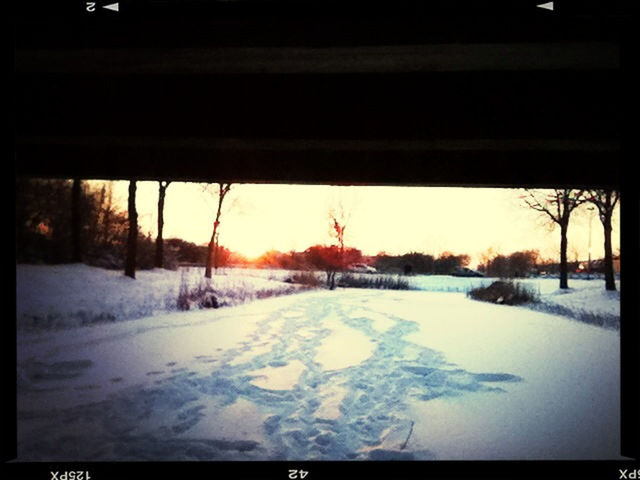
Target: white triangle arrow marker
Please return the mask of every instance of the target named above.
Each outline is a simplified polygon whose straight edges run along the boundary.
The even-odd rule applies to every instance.
[[[546,3],[537,5],[537,7],[553,11],[554,9],[554,2],[550,2]]]
[[[112,3],[114,4],[104,5],[103,8],[118,12],[119,10],[119,4],[117,3]]]

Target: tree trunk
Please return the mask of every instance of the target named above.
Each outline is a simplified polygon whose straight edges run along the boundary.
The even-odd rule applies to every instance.
[[[212,272],[213,258],[215,254],[215,246],[217,230],[219,223],[217,219],[214,223],[214,227],[212,236],[208,246],[207,258],[205,270],[205,277],[210,279],[212,276]]]
[[[335,278],[336,272],[334,271],[327,271],[327,285],[331,291],[335,289]]]
[[[136,181],[131,180],[129,184],[128,209],[129,227],[126,256],[125,267],[125,275],[135,279],[138,228],[136,204]]]
[[[79,263],[82,261],[81,242],[81,216],[80,212],[81,190],[81,179],[73,179],[71,205],[71,225],[72,247],[72,263]]]
[[[568,289],[568,276],[567,253],[567,248],[568,244],[567,237],[568,226],[568,222],[560,225],[561,229],[561,237],[560,260],[560,289]]]
[[[111,185],[108,189],[108,195],[105,196],[105,203],[103,208],[103,212],[102,229],[100,240],[98,245],[101,247],[111,244],[111,238],[110,231],[111,233],[112,211],[112,202],[113,198]],[[103,205],[103,202],[100,203]]]
[[[611,216],[609,213],[604,220],[603,224],[604,228],[604,248],[605,256],[604,260],[605,278],[605,289],[611,291],[616,291],[614,272],[613,263],[613,257],[611,239],[612,229],[611,220]]]
[[[229,191],[231,184],[219,183],[219,192],[217,212],[212,235],[208,247],[205,271],[205,277],[210,279],[212,275],[212,266],[214,262],[214,258],[216,254],[217,232],[220,221],[221,211],[222,204],[225,196]]]
[[[160,181],[159,184],[158,213],[158,217],[157,224],[158,230],[156,242],[155,263],[155,268],[164,268],[163,236],[164,216],[164,207],[166,190],[170,182],[164,182]]]
[[[219,232],[216,232],[215,242],[214,246],[213,267],[217,275],[219,256],[218,258],[219,248]]]

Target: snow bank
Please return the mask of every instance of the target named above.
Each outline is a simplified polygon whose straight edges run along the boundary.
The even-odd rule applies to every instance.
[[[56,266],[16,265],[16,314],[19,328],[65,327],[142,318],[177,310],[177,301],[182,282],[191,288],[204,281],[202,268],[187,268],[174,271],[159,269],[137,272],[135,280],[125,276],[119,271],[112,271],[80,264],[69,264]],[[221,302],[227,305],[235,305],[258,298],[295,292],[301,287],[270,278],[223,271],[218,275],[214,275],[210,282]]]
[[[424,291],[437,292],[467,292],[474,288],[491,285],[490,284],[497,279],[474,277],[456,277],[448,275],[418,275],[407,277],[411,288]]]
[[[519,279],[513,280],[525,286],[538,295],[540,301],[539,305],[528,305],[530,307],[587,322],[616,328],[619,327],[620,307],[620,280],[616,281],[617,291],[605,291],[603,279],[569,279],[569,289],[560,289],[558,278],[543,278]],[[474,288],[485,287],[498,280],[497,278],[474,278],[456,277],[441,275],[420,275],[409,278],[411,288],[423,291],[436,292],[467,292]]]
[[[545,292],[541,297],[542,301],[551,305],[559,305],[573,311],[588,311],[598,314],[620,316],[620,282],[617,282],[617,291],[608,291],[604,289],[604,282],[590,281],[583,280],[579,281],[570,281],[570,288],[565,290],[557,288],[551,291]]]

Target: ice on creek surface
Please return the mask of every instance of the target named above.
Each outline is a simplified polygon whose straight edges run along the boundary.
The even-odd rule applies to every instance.
[[[384,332],[390,329],[394,324],[392,320],[386,316],[369,310],[361,309],[357,309],[350,313],[350,318],[367,318],[371,320],[373,328],[380,332]]]
[[[590,459],[621,459],[619,437],[619,417],[616,404],[603,404],[596,407],[590,402],[576,402],[575,396],[565,399],[558,396],[545,398],[541,403],[536,403],[542,398],[531,396],[532,388],[525,384],[516,384],[510,387],[507,395],[497,395],[489,393],[474,393],[465,397],[436,398],[430,401],[410,400],[407,414],[416,420],[414,431],[407,448],[432,451],[436,458],[452,460],[483,459],[487,460]]]
[[[249,372],[248,375],[255,377],[251,381],[252,384],[264,389],[273,390],[291,390],[297,385],[300,375],[307,368],[299,361],[295,360],[281,366],[277,361],[271,366]]]
[[[73,405],[102,399],[107,395],[130,386],[170,378],[187,365],[192,373],[209,371],[214,365],[221,363],[225,352],[253,335],[254,323],[246,318],[242,323],[231,316],[213,323],[182,325],[173,328],[161,327],[114,335],[110,334],[107,326],[88,327],[88,330],[99,330],[103,333],[92,339],[85,341],[74,342],[66,348],[56,347],[51,351],[52,360],[47,360],[47,355],[40,359],[29,358],[19,364],[19,388],[24,392],[23,403],[31,408],[45,408],[53,402],[68,407]],[[33,345],[26,345],[23,350],[34,353]],[[177,317],[185,315],[176,313],[165,315]],[[44,346],[39,348],[44,354]]]
[[[301,293],[218,310],[177,313],[116,324],[77,328],[43,335],[20,333],[18,340],[18,460],[56,461],[173,460],[291,460],[574,459],[616,459],[619,448],[619,333],[536,311],[472,301],[460,293],[363,291],[349,289]]]
[[[334,420],[340,417],[342,413],[340,410],[340,406],[348,392],[347,388],[341,386],[337,386],[331,389],[324,388],[322,401],[318,408],[314,413],[315,417],[320,420]]]
[[[249,345],[249,347],[239,355],[235,356],[232,360],[229,361],[229,365],[233,365],[233,366],[251,362],[255,357],[268,353],[273,347],[272,343],[267,341],[268,342],[263,342],[253,345]]]
[[[332,333],[323,340],[322,344],[317,348],[316,361],[321,365],[324,370],[337,370],[360,364],[364,360],[371,356],[375,346],[367,335],[360,331],[345,325],[338,316],[329,316],[323,320],[323,326]]]
[[[261,445],[266,443],[264,428],[266,417],[256,404],[248,400],[240,398],[230,405],[222,406],[212,396],[198,402],[194,409],[199,417],[194,425],[180,433],[181,438],[203,439],[210,438],[213,434],[221,440],[231,442],[254,442]]]
[[[381,433],[381,441],[379,445],[365,447],[360,451],[367,455],[368,460],[435,460],[435,455],[427,449],[418,450],[414,448],[407,449],[408,444],[414,432],[414,426],[415,422],[413,420],[400,423],[386,429]]]

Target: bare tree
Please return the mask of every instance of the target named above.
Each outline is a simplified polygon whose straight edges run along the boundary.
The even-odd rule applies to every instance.
[[[208,251],[205,270],[205,277],[210,279],[212,274],[212,265],[217,265],[217,260],[216,256],[218,236],[219,234],[218,230],[220,222],[221,212],[223,202],[226,195],[229,191],[232,183],[219,183],[218,196],[218,203],[216,215],[213,227],[213,232],[208,247]]]
[[[125,275],[135,279],[137,242],[138,230],[138,226],[136,204],[136,181],[132,179],[129,183],[128,196],[128,213],[129,225],[125,267]]]
[[[345,246],[344,241],[344,236],[346,225],[341,223],[334,217],[332,217],[332,221],[333,225],[334,233],[337,240],[341,259],[343,259],[344,255]],[[344,268],[345,266],[343,260],[341,267]]]
[[[99,201],[99,208],[100,212],[98,218],[98,224],[95,229],[98,230],[96,244],[102,247],[110,243],[111,239],[112,224],[114,219],[113,194],[112,183],[108,182],[102,186]]]
[[[559,225],[561,234],[560,251],[560,289],[568,289],[568,275],[567,252],[568,242],[567,238],[570,216],[573,210],[586,201],[584,194],[584,190],[564,189],[540,190],[531,190],[527,189],[526,194],[522,196],[524,203],[530,208],[547,216],[551,222]]]
[[[611,239],[612,231],[612,220],[613,212],[619,199],[619,192],[610,189],[588,190],[586,196],[587,201],[593,204],[598,210],[600,219],[604,229],[604,250],[605,256],[604,260],[605,276],[605,290],[616,291],[613,263],[613,256]]]
[[[341,199],[336,206],[330,209],[329,213],[330,229],[330,233],[331,237],[335,238],[337,242],[337,262],[336,266],[338,271],[343,271],[347,268],[345,257],[345,232],[349,218],[349,214],[346,210]],[[330,289],[335,289],[335,271],[334,271],[329,284]]]
[[[158,181],[159,186],[158,207],[157,227],[158,227],[156,242],[155,261],[155,268],[164,268],[163,232],[164,222],[164,208],[166,191],[171,181]]]

